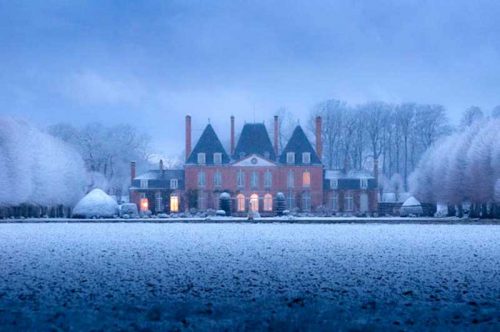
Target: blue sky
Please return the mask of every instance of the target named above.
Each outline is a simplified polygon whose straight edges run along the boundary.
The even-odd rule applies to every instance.
[[[383,1],[142,1],[0,1],[0,113],[30,119],[41,126],[59,122],[78,124],[94,121],[107,123],[132,123],[151,134],[154,152],[170,154],[180,153],[183,146],[183,123],[186,112],[194,117],[195,139],[209,118],[224,140],[227,135],[230,115],[234,113],[240,126],[244,121],[268,120],[276,109],[285,107],[304,122],[315,103],[336,97],[353,104],[371,100],[394,102],[410,101],[443,104],[454,121],[467,106],[477,105],[488,111],[500,102],[500,1]]]

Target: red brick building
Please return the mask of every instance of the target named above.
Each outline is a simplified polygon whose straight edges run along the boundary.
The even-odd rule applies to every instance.
[[[132,182],[130,193],[131,201],[137,203],[142,210],[149,209],[154,213],[163,212],[178,212],[194,208],[198,210],[219,209],[220,194],[227,193],[231,196],[231,210],[233,215],[245,215],[250,211],[258,212],[262,215],[274,215],[276,211],[276,195],[281,192],[285,197],[287,209],[306,212],[321,210],[333,213],[350,214],[373,212],[377,211],[377,188],[375,179],[369,174],[362,172],[349,172],[338,170],[325,171],[321,162],[321,117],[316,118],[315,149],[301,127],[297,125],[282,152],[278,147],[278,117],[274,116],[274,134],[272,143],[265,125],[261,123],[252,123],[244,125],[237,141],[235,135],[235,118],[231,117],[230,143],[229,152],[225,149],[212,126],[208,124],[192,149],[191,116],[186,116],[186,132],[185,141],[186,161],[183,169],[177,170],[153,170],[136,177],[134,167],[131,174]]]

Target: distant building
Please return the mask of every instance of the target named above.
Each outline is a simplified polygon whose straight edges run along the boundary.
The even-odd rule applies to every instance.
[[[243,126],[237,143],[235,139],[235,118],[231,117],[230,151],[226,151],[212,126],[208,123],[193,149],[191,149],[191,117],[186,115],[186,162],[183,170],[163,170],[162,166],[157,170],[153,170],[136,177],[134,163],[131,170],[132,185],[130,189],[131,202],[137,203],[141,210],[150,210],[154,213],[183,211],[192,208],[199,210],[218,209],[220,194],[226,192],[230,195],[232,204],[232,215],[245,215],[250,211],[256,211],[263,215],[271,215],[275,214],[277,193],[281,192],[285,195],[287,209],[307,212],[321,210],[343,213],[373,212],[377,210],[377,193],[375,179],[367,173],[351,172],[344,174],[339,171],[325,171],[321,162],[321,117],[316,117],[315,149],[299,124],[295,129],[284,149],[280,151],[278,147],[279,128],[277,115],[274,119],[274,134],[272,143],[265,125],[261,123],[250,123]]]

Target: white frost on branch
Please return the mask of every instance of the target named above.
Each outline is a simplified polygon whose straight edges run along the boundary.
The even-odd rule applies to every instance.
[[[81,156],[73,149],[62,141],[42,132],[26,122],[3,116],[0,120],[0,206],[17,205],[25,203],[49,206],[61,204],[71,206],[77,202],[84,194],[86,174]]]

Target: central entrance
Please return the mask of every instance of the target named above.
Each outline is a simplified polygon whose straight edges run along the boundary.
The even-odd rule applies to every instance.
[[[259,210],[259,196],[256,194],[252,194],[250,197],[250,211],[254,212],[258,212]]]

